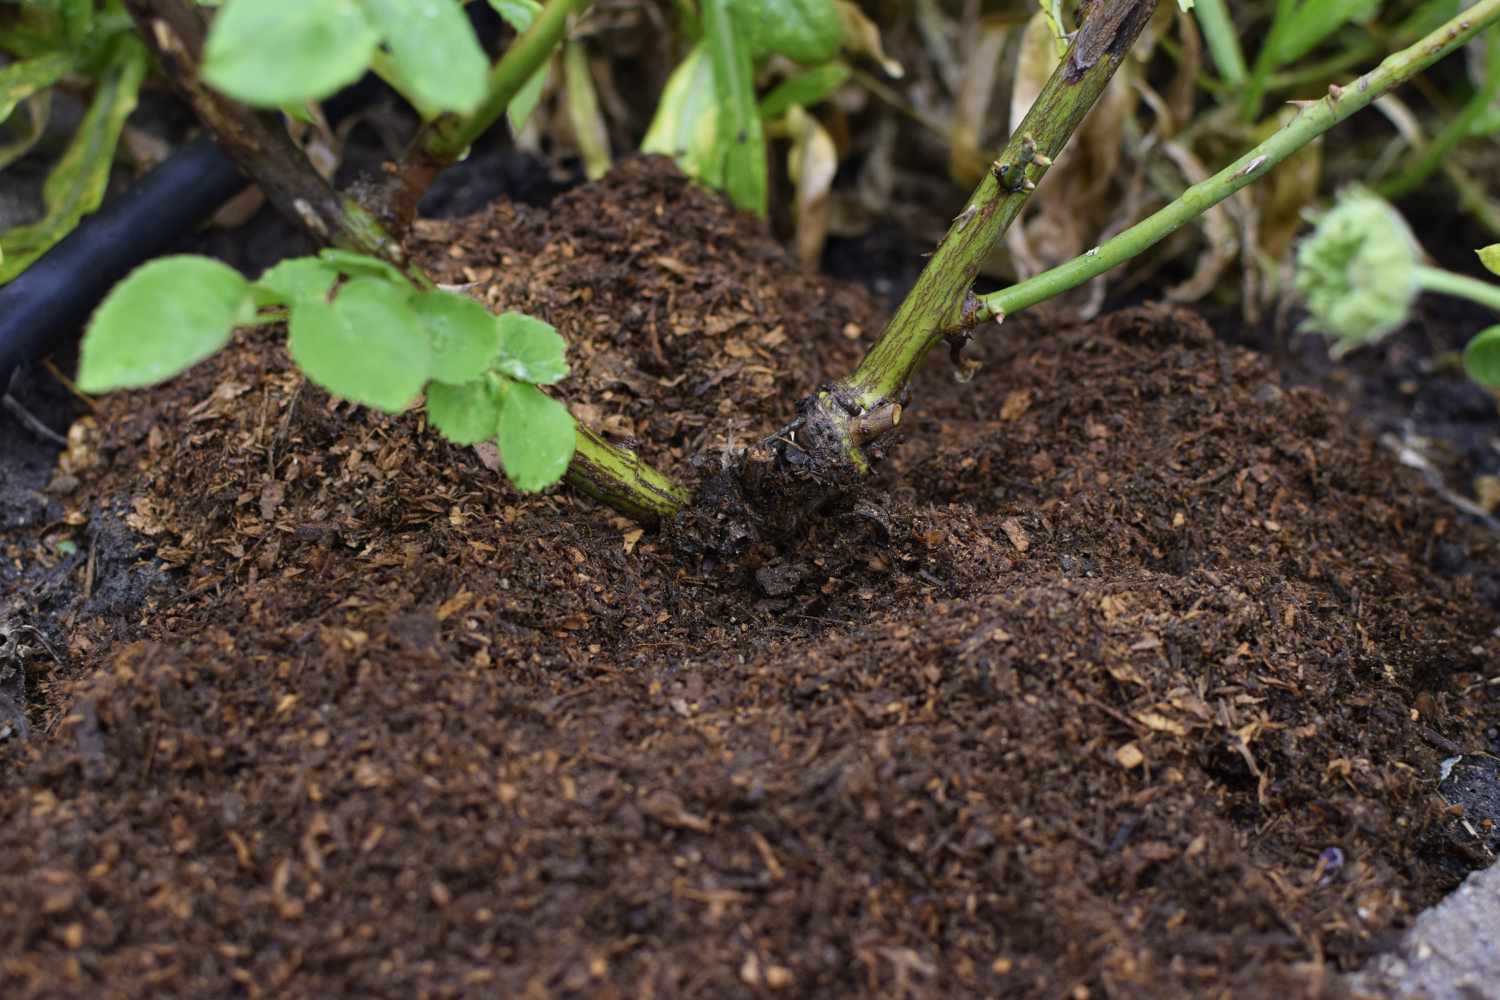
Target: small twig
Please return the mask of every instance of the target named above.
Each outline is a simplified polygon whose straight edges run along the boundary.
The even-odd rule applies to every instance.
[[[63,448],[69,445],[66,437],[54,431],[26,409],[11,394],[7,393],[3,397],[4,408],[32,433],[49,442]]]
[[[1462,755],[1464,751],[1459,744],[1443,736],[1427,726],[1419,726],[1418,732],[1424,740],[1436,748],[1450,755],[1457,756]]]
[[[92,397],[82,392],[71,379],[62,372],[58,368],[50,358],[44,358],[41,363],[46,370],[71,394],[87,407],[90,412],[98,414],[98,405]]]

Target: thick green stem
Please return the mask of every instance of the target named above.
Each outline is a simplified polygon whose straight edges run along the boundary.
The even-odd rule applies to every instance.
[[[1198,0],[1193,9],[1211,54],[1223,80],[1228,85],[1237,87],[1243,84],[1248,72],[1242,49],[1224,0]]]
[[[1059,153],[1113,76],[1155,8],[1156,0],[1118,0],[1095,3],[1064,59],[1051,76],[994,165],[953,224],[880,339],[842,388],[843,403],[862,413],[898,400],[914,372],[929,352],[961,318],[966,295],[986,256],[1021,210],[1036,180]]]
[[[1500,285],[1434,267],[1420,266],[1417,270],[1417,283],[1422,290],[1463,298],[1500,312]]]
[[[633,452],[612,445],[590,429],[578,424],[575,455],[566,475],[567,482],[575,488],[640,523],[653,524],[672,517],[691,501],[687,492],[664,475],[648,465]]]
[[[391,225],[399,231],[404,230],[415,216],[417,204],[437,174],[463,157],[473,142],[498,120],[527,81],[545,65],[564,37],[568,16],[587,7],[591,0],[548,0],[531,25],[513,41],[489,72],[487,95],[477,110],[468,116],[444,113],[426,124],[416,136],[401,163],[391,191],[386,197]]]
[[[1009,315],[1080,285],[1143,252],[1230,195],[1261,177],[1271,168],[1326,131],[1456,49],[1487,26],[1500,21],[1500,0],[1483,0],[1411,46],[1386,58],[1378,67],[1343,87],[1332,87],[1327,97],[1304,106],[1294,120],[1212,177],[1187,189],[1178,199],[1156,213],[1078,258],[1003,290],[979,298],[980,307],[965,319],[969,325]]]

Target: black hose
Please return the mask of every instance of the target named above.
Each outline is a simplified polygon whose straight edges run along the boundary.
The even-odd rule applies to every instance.
[[[231,159],[205,135],[180,148],[123,193],[111,199],[8,284],[0,288],[0,387],[8,386],[11,372],[23,362],[43,354],[84,324],[97,302],[135,266],[165,250],[248,183]]]

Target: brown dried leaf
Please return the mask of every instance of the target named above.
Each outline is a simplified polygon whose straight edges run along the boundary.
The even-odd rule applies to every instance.
[[[838,165],[838,153],[832,138],[817,119],[800,107],[794,106],[788,111],[787,120],[794,138],[788,157],[788,171],[796,190],[794,208],[796,220],[795,245],[798,258],[807,267],[817,267],[828,234],[829,214],[828,197]]]

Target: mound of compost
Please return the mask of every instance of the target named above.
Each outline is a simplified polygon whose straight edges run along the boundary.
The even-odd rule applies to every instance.
[[[224,354],[160,389],[109,397],[76,428],[57,483],[64,521],[7,535],[9,559],[57,563],[60,533],[88,552],[87,525],[118,512],[160,581],[127,618],[87,610],[107,560],[85,558],[33,614],[58,624],[66,667],[33,656],[32,740],[0,744],[0,972],[7,998],[54,996],[1293,996],[1338,990],[1332,971],[1356,966],[1488,857],[1436,791],[1442,757],[1485,748],[1484,717],[1496,711],[1493,550],[1318,393],[1283,389],[1258,355],[1222,346],[1192,313],[1147,306],[1078,327],[1015,320],[987,334],[985,367],[963,386],[936,360],[916,387],[902,436],[862,504],[829,514],[793,545],[720,567],[681,564],[664,541],[565,491],[527,497],[426,428],[420,410],[388,418],[331,398],[292,371],[279,334],[243,332]],[[418,247],[437,269],[493,306],[544,316],[569,340],[576,412],[689,480],[789,415],[795,396],[847,368],[880,327],[865,293],[805,273],[761,230],[657,161],[637,160],[543,208],[513,205],[422,227]]]

